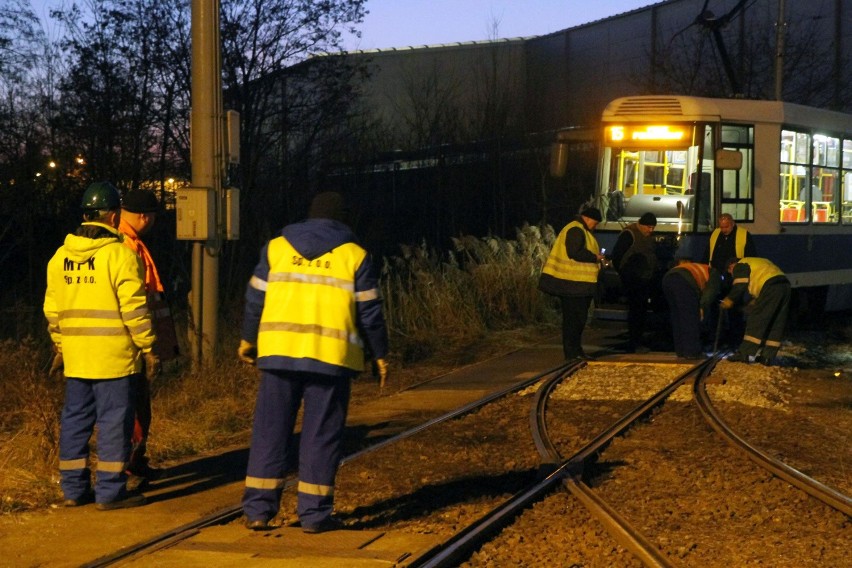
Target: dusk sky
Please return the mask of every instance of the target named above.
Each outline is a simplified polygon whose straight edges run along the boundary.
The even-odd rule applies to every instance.
[[[346,41],[344,47],[349,50],[364,50],[486,40],[494,38],[493,27],[496,22],[498,38],[512,38],[546,34],[657,3],[652,0],[367,0],[366,7],[369,12],[361,26],[362,39],[352,38]],[[35,11],[43,21],[47,20],[48,8],[63,4],[69,4],[74,0],[30,0]]]
[[[657,3],[651,0],[394,0],[368,0],[366,5],[369,12],[362,26],[362,39],[346,41],[346,48],[367,50],[394,47],[417,46],[494,39],[493,24],[497,22],[497,38],[512,38],[546,34]]]

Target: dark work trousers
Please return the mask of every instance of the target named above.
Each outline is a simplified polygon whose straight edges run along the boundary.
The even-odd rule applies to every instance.
[[[740,306],[735,306],[727,311],[726,316],[727,325],[726,332],[725,343],[732,348],[737,348],[742,342],[745,334],[746,320],[744,312]]]
[[[642,345],[651,286],[649,281],[641,279],[626,278],[622,277],[622,281],[628,305],[628,312],[627,317],[629,344],[630,348],[634,349]]]
[[[91,488],[91,476],[88,464],[89,452],[89,443],[96,425],[98,430],[97,441],[98,464],[94,491],[97,503],[108,503],[124,497],[126,492],[126,478],[125,467],[130,451],[130,439],[133,423],[133,396],[130,377],[114,379],[89,379],[67,378],[60,430],[60,470],[61,486],[65,499],[80,499]]]
[[[150,383],[143,373],[132,375],[131,379],[134,396],[135,417],[133,430],[131,438],[131,452],[127,468],[129,473],[138,475],[145,476],[147,463],[146,450],[152,415],[151,408]]]
[[[303,527],[315,527],[332,514],[334,497],[334,483],[342,452],[341,443],[345,426],[351,387],[351,379],[311,373],[263,370],[256,403],[245,490],[242,503],[248,521],[273,519],[279,512],[288,455],[293,444],[298,444],[298,499],[297,512]],[[300,440],[295,440],[294,431],[298,411],[304,400],[304,407]]]
[[[726,311],[723,318],[724,325],[721,332],[720,343],[736,350],[742,342],[745,330],[745,316],[741,306],[737,305]],[[731,274],[725,273],[720,290],[718,299],[721,300],[727,296],[731,288]],[[713,305],[713,309],[711,314],[705,314],[708,319],[704,320],[709,324],[712,322],[715,326],[719,316],[719,311],[718,303]],[[711,331],[715,336],[715,328]]]
[[[588,313],[593,297],[594,296],[560,296],[562,312],[562,330],[563,352],[566,360],[580,357],[585,355],[582,346],[582,334],[588,318]]]
[[[761,356],[768,360],[774,358],[779,350],[785,329],[788,315],[791,292],[790,282],[785,278],[775,278],[767,282],[763,287],[746,317],[745,334],[739,350],[743,355],[756,355],[760,351]]]
[[[699,292],[682,275],[670,272],[664,275],[662,282],[662,289],[668,304],[676,356],[692,358],[698,357],[702,354],[701,343],[701,326]]]

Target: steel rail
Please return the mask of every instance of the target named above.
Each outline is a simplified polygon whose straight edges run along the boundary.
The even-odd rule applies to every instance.
[[[563,460],[559,453],[548,432],[546,417],[546,404],[555,389],[575,372],[584,366],[578,366],[572,372],[554,376],[542,383],[536,393],[532,403],[529,417],[530,421],[530,428],[535,446],[544,463],[553,466]]]
[[[242,516],[242,504],[223,508],[199,519],[175,528],[136,544],[129,546],[85,564],[82,568],[98,568],[112,565],[118,562],[150,554],[193,536],[206,527],[228,523]],[[489,394],[468,404],[453,410],[346,456],[341,461],[341,466],[364,455],[412,436],[438,424],[463,416],[505,396],[524,389],[551,375],[559,375],[577,367],[579,362],[571,360],[500,390]],[[288,489],[295,485],[295,479],[290,479],[285,483],[284,490]],[[424,381],[419,384],[426,384],[432,381]]]
[[[562,480],[565,487],[586,507],[590,514],[598,520],[612,537],[641,561],[646,567],[670,568],[674,566],[657,547],[646,538],[641,532],[582,481],[577,478],[568,477]]]
[[[642,418],[662,403],[679,387],[696,373],[709,372],[722,357],[721,353],[707,359],[678,376],[674,381],[647,400],[623,416],[607,429],[602,432],[564,463],[561,467],[570,471],[575,475],[582,473],[585,464],[606,448],[612,440],[632,425],[632,423]]]
[[[446,568],[455,567],[470,557],[471,553],[507,525],[526,508],[547,493],[551,492],[554,486],[561,482],[564,472],[557,469],[538,482],[518,493],[502,504],[458,532],[449,539],[409,562],[409,568]]]
[[[584,505],[591,515],[598,520],[612,537],[635,556],[646,566],[658,568],[670,568],[674,566],[659,550],[654,544],[614,508],[582,481],[579,476],[566,476],[562,481],[567,490]],[[535,443],[543,460],[553,464],[564,459],[549,436],[546,421],[546,406],[552,393],[562,382],[558,377],[554,377],[543,384],[538,390],[530,412],[531,427]],[[683,377],[678,377],[677,382],[681,381]]]
[[[706,376],[702,376],[693,386],[695,400],[702,414],[712,428],[734,447],[744,451],[749,458],[763,468],[833,508],[852,518],[852,499],[812,478],[792,467],[770,456],[758,448],[750,444],[734,432],[725,422],[712,404],[706,389]]]
[[[719,359],[715,357],[704,361],[676,378],[673,382],[622,418],[569,459],[559,464],[541,480],[515,495],[505,502],[458,532],[446,541],[434,547],[409,563],[410,568],[447,568],[455,566],[469,558],[472,553],[506,526],[525,509],[551,491],[557,484],[572,480],[582,473],[585,462],[598,454],[610,441],[661,403],[684,382],[696,373],[711,367]],[[539,388],[532,408],[542,407],[555,386],[568,375],[585,366],[583,361],[577,361],[568,372],[553,376]],[[546,433],[547,427],[542,414],[536,417],[533,409],[530,420],[536,447],[545,451],[556,450]],[[631,552],[635,549],[638,557],[649,566],[673,566],[648,541],[643,545],[630,546]],[[569,490],[577,494],[582,502],[602,501],[586,492],[582,484],[575,481],[567,485]],[[604,504],[598,511],[612,519],[619,519],[629,526],[612,508]],[[643,537],[635,529],[626,531],[629,535],[626,540],[634,539],[639,542]]]

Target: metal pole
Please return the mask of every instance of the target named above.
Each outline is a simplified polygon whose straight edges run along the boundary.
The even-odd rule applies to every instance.
[[[192,186],[206,188],[214,193],[215,225],[199,254],[202,274],[201,278],[192,277],[201,283],[201,289],[193,292],[194,305],[200,306],[200,326],[200,360],[195,362],[205,366],[213,365],[218,338],[218,255],[221,249],[222,221],[222,172],[223,162],[221,71],[219,30],[219,0],[192,0],[191,7],[192,50],[191,140]]]
[[[719,313],[715,334],[713,349],[713,353],[714,355],[718,353],[718,348],[720,340],[723,318],[725,311],[721,306],[717,306]]]
[[[201,330],[202,326],[202,259],[204,252],[202,242],[194,242],[192,252],[192,276],[191,289],[189,303],[192,320],[189,332],[189,336],[191,351],[191,357],[194,363],[198,364],[202,360],[201,344],[202,334]]]

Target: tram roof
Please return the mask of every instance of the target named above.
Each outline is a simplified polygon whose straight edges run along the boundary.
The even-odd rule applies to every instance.
[[[834,131],[852,132],[852,115],[835,111],[780,101],[708,98],[685,96],[633,96],[617,98],[608,104],[603,113],[604,122],[619,121],[646,121],[650,119],[689,121],[733,121],[775,123],[827,129]]]

